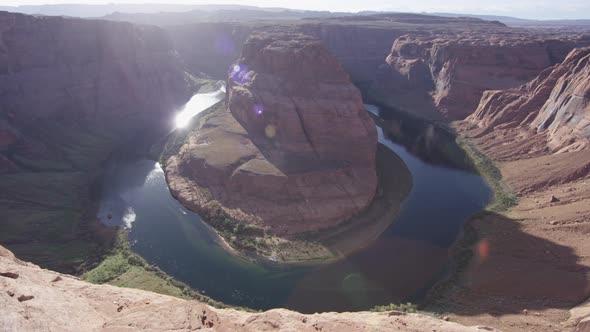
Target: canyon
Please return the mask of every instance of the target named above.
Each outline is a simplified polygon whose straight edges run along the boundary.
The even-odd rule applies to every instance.
[[[590,36],[578,32],[512,28],[495,21],[408,14],[394,14],[257,21],[158,23],[160,27],[113,20],[144,22],[145,17],[126,15],[97,20],[30,16],[0,11],[0,242],[22,259],[59,272],[52,272],[16,259],[12,253],[0,246],[0,322],[11,328],[34,329],[44,325],[54,329],[153,330],[167,325],[169,329],[254,330],[391,330],[422,331],[425,327],[439,331],[589,331],[590,263],[590,223],[590,114]],[[506,209],[482,211],[468,220],[463,236],[449,252],[462,251],[471,259],[451,277],[452,285],[430,295],[424,309],[443,314],[448,322],[428,316],[393,311],[305,315],[283,309],[259,313],[213,308],[201,303],[138,290],[88,283],[62,273],[77,274],[93,269],[112,248],[117,234],[97,221],[95,199],[105,162],[119,154],[146,155],[150,144],[171,133],[175,111],[212,79],[227,79],[227,100],[201,113],[185,131],[176,130],[161,156],[170,190],[180,202],[203,215],[215,229],[238,229],[237,235],[270,238],[271,242],[332,227],[366,209],[379,193],[377,133],[362,101],[383,105],[384,115],[403,120],[390,122],[401,140],[409,125],[406,116],[426,122],[424,137],[432,136],[433,125],[459,137],[494,187],[497,202],[506,198]],[[411,190],[401,185],[400,198]],[[282,261],[276,251],[267,256]],[[397,181],[406,175],[400,166]],[[306,246],[304,251],[324,249]],[[233,246],[232,236],[223,236]]]

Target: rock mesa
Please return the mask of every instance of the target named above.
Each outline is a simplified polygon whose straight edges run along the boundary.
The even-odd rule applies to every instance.
[[[375,125],[365,111],[360,93],[335,59],[319,41],[297,34],[256,34],[245,43],[240,59],[231,69],[225,108],[210,115],[201,117],[199,128],[191,133],[179,152],[168,160],[166,171],[171,191],[187,206],[200,212],[208,212],[220,205],[224,212],[236,221],[257,225],[281,235],[295,234],[335,226],[367,207],[373,199],[377,184],[375,161],[377,138]]]

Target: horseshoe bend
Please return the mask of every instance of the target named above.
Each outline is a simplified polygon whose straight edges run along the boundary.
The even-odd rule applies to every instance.
[[[453,0],[434,6],[423,0],[405,3],[378,1],[299,2],[273,1],[273,8],[254,7],[251,0],[233,6],[217,1],[198,5],[189,0],[180,4],[124,3],[81,0],[76,5],[56,0],[50,5],[0,5],[0,331],[429,331],[590,332],[590,27],[588,2],[571,0],[533,3],[499,0],[490,5]]]
[[[289,241],[296,236],[334,228],[345,222],[363,222],[354,219],[371,205],[376,195],[378,184],[376,168],[377,132],[373,121],[364,107],[360,92],[350,81],[349,77],[320,41],[301,34],[277,33],[262,33],[250,37],[243,46],[242,55],[230,70],[225,101],[195,117],[192,131],[182,137],[181,144],[174,136],[174,146],[181,146],[166,161],[165,171],[171,192],[186,206],[198,212],[232,244],[261,250],[277,261],[304,260],[302,250],[310,251],[310,258],[331,258],[334,254],[317,242]],[[408,187],[412,177],[399,160],[398,186]],[[227,235],[227,228],[237,228],[242,234]],[[278,249],[271,248],[276,242]]]

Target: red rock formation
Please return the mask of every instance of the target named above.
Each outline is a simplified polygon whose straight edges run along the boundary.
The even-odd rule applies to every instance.
[[[588,221],[590,217],[590,151],[589,147],[590,125],[590,48],[580,48],[572,51],[562,63],[546,70],[535,79],[517,89],[490,91],[485,92],[477,111],[458,126],[458,130],[496,165],[506,190],[518,196],[518,204],[499,214],[489,213],[472,219],[469,224],[490,250],[480,254],[470,265],[464,275],[465,292],[448,295],[452,302],[462,307],[457,314],[465,316],[459,321],[472,324],[479,320],[471,309],[476,301],[478,312],[490,312],[498,308],[497,299],[502,299],[501,310],[518,314],[499,315],[492,324],[500,329],[525,331],[548,330],[558,324],[571,331],[586,331],[588,327],[588,303],[572,309],[569,321],[545,313],[571,308],[590,297],[589,279],[590,251],[588,244]],[[536,317],[530,314],[534,309],[544,313]]]
[[[387,96],[389,101],[399,108],[431,117],[454,119],[462,119],[474,112],[484,90],[515,88],[531,80],[543,70],[563,60],[569,51],[578,45],[588,45],[590,41],[589,37],[562,37],[558,40],[545,36],[507,31],[503,33],[476,34],[472,33],[432,35],[406,35],[396,40],[387,59],[388,68],[384,69],[380,75],[377,87]]]
[[[485,91],[477,111],[467,120],[479,128],[477,136],[481,136],[493,133],[499,135],[503,133],[510,134],[514,141],[541,142],[540,147],[536,150],[528,144],[515,152],[531,154],[534,150],[539,153],[546,152],[554,152],[575,151],[585,149],[590,146],[590,48],[581,48],[573,50],[562,63],[546,70],[534,80],[518,89],[502,91]]]
[[[348,76],[320,42],[301,35],[289,34],[258,34],[245,44],[241,57],[230,75],[227,99],[228,111],[215,113],[192,135],[178,154],[170,159],[166,169],[171,190],[190,208],[201,210],[216,200],[233,219],[269,228],[275,234],[293,234],[335,226],[367,207],[374,197],[377,181],[375,169],[376,135],[375,125],[364,109],[360,93],[350,82]],[[203,195],[204,187],[210,195]]]

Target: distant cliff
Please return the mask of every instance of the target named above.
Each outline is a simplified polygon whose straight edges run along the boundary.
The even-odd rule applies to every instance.
[[[545,69],[562,61],[573,48],[590,44],[590,36],[554,37],[516,31],[492,32],[482,33],[463,32],[458,34],[417,34],[402,36],[396,40],[387,59],[387,64],[379,73],[377,83],[373,86],[384,100],[394,107],[431,118],[463,119],[475,111],[484,90],[515,88],[531,80]]]
[[[225,22],[221,19],[209,21],[193,17],[189,23],[185,20],[171,25],[162,22],[157,18],[164,19],[169,15],[152,14],[148,16],[150,24],[160,24],[172,37],[179,54],[194,72],[203,72],[222,79],[225,75],[230,65],[238,58],[243,44],[252,32],[298,32],[320,39],[349,74],[356,85],[367,85],[375,79],[378,69],[384,62],[396,38],[409,33],[437,32],[494,30],[504,31],[509,29],[501,23],[467,18],[450,18],[413,14],[388,14],[325,18],[321,19],[312,18],[293,20],[261,20],[246,16]],[[108,19],[123,20],[134,22],[147,23],[146,16],[138,14],[126,14],[119,17],[109,15]]]
[[[505,90],[486,91],[475,113],[467,119],[476,129],[472,132],[478,136],[493,134],[500,135],[501,133],[510,134],[514,143],[522,143],[520,148],[513,147],[512,154],[538,154],[554,152],[576,151],[590,148],[590,48],[580,48],[572,51],[563,62],[546,70],[533,80],[517,89]]]

